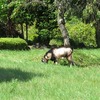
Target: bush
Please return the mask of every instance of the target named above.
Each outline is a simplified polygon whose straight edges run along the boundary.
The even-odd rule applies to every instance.
[[[54,28],[52,31],[52,33],[50,37],[51,37],[51,39],[49,43],[50,46],[57,46],[58,47],[63,45],[63,40],[62,35],[59,28]]]
[[[17,50],[23,50],[28,49],[28,46],[26,41],[22,39],[18,38],[0,38],[0,49],[4,49]]]
[[[86,46],[87,47],[96,47],[97,46],[96,43],[95,34],[96,36],[95,31],[95,29],[92,24],[85,24],[77,19],[73,18],[75,19],[73,19],[66,24],[67,30],[68,28],[69,36],[74,42],[78,47],[80,43],[81,44],[82,44]]]
[[[41,29],[38,34],[39,34],[39,38],[38,36],[39,40],[39,42],[43,44],[46,44],[47,45],[50,39],[50,33],[48,29]]]
[[[57,39],[58,38],[59,40],[62,36],[62,35],[59,28],[54,28],[52,31],[51,38],[54,38],[52,39],[56,38]]]
[[[32,43],[37,40],[38,36],[37,32],[38,34],[38,29],[36,27],[34,22],[34,25],[29,28],[28,33],[29,31],[28,37],[29,39],[28,40],[32,42]]]
[[[57,46],[58,47],[63,45],[63,43],[62,39],[57,39],[59,38],[55,39],[51,39],[49,43],[50,46]]]

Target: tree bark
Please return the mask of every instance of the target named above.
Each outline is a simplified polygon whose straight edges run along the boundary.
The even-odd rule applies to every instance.
[[[11,19],[10,17],[14,8],[12,7],[8,9],[7,16],[7,30],[8,28],[7,35],[9,37],[13,37],[14,35],[14,28],[15,30],[14,24]],[[8,5],[12,0],[7,0]]]
[[[100,19],[96,24],[96,39],[97,47],[100,47]]]
[[[24,34],[23,27],[23,23],[19,24],[21,25],[21,31],[22,37],[24,40]]]
[[[26,41],[28,41],[28,25],[26,21]]]
[[[69,37],[67,29],[65,27],[64,12],[63,2],[60,1],[57,7],[58,7],[58,14],[57,18],[58,16],[57,22],[58,20],[58,25],[62,34],[62,36],[64,40],[64,46],[70,46]]]

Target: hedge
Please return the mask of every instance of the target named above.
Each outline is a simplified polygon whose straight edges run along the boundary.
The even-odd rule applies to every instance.
[[[23,50],[28,49],[28,45],[26,41],[20,38],[0,38],[0,49],[4,49],[17,50]]]

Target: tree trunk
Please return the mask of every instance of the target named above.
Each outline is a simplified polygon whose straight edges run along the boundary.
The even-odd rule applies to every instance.
[[[7,35],[9,37],[13,37],[14,35],[14,25],[10,17],[14,8],[12,7],[8,9],[7,16],[7,30],[8,28]],[[8,5],[12,0],[7,0]]]
[[[64,10],[63,3],[61,2],[59,2],[58,7],[58,21],[57,19],[59,27],[62,34],[62,36],[64,40],[64,46],[70,46],[69,37],[67,29],[65,27],[64,12]]]
[[[99,20],[96,24],[96,39],[97,47],[100,47],[100,24]]]
[[[28,25],[26,21],[26,41],[28,41]]]
[[[23,23],[19,24],[21,25],[21,31],[22,37],[24,40],[24,34],[23,27]]]

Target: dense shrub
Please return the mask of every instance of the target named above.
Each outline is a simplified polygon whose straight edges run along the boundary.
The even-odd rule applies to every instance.
[[[28,40],[32,42],[32,43],[36,41],[38,37],[38,33],[37,35],[38,31],[38,28],[37,30],[34,24],[33,26],[29,27],[28,33],[29,32],[28,36]]]
[[[41,36],[41,41],[45,40],[43,39],[48,39],[49,37],[49,30],[47,29],[43,29],[39,32],[40,38]]]
[[[39,34],[39,42],[43,43],[44,44],[48,44],[48,43],[50,39],[50,31],[47,29],[41,29],[38,34]]]
[[[23,50],[28,49],[28,46],[26,41],[22,39],[18,38],[0,38],[0,49],[4,49],[17,50]]]
[[[64,40],[60,39],[56,38],[58,39],[51,39],[49,43],[50,46],[57,46],[58,47],[63,45],[63,41]]]
[[[67,23],[66,26],[68,30],[69,34],[69,36],[74,42],[78,47],[80,43],[81,44],[82,44],[86,46],[87,47],[96,47],[96,41],[95,37],[96,33],[95,35],[95,29],[92,24],[85,24],[77,19],[73,19]]]
[[[62,35],[59,29],[60,28],[55,28],[52,30],[51,37],[50,35],[51,39],[49,43],[50,46],[58,46],[56,47],[61,46],[63,45],[63,40]]]
[[[55,39],[59,38],[58,39],[62,37],[62,35],[59,28],[54,28],[52,31],[51,38],[54,38],[52,39],[57,38]]]

